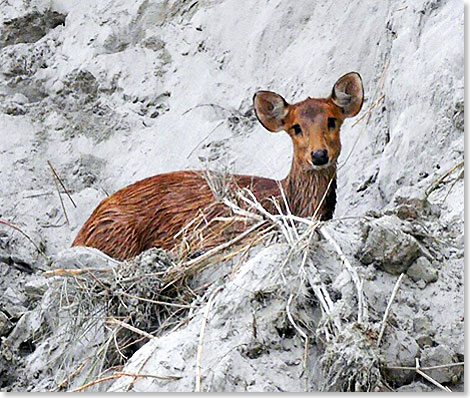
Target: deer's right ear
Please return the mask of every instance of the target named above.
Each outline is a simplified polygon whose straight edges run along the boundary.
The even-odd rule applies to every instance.
[[[263,126],[268,130],[272,132],[277,132],[283,130],[285,125],[285,118],[289,112],[289,104],[285,101],[283,97],[273,92],[267,91],[258,91],[253,98],[255,112],[258,119]]]

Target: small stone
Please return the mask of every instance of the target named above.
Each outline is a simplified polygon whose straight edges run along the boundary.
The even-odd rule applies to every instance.
[[[13,325],[6,314],[1,311],[0,312],[0,336],[3,336],[7,334],[12,327]]]
[[[417,282],[416,283],[419,289],[423,290],[426,286],[426,282],[422,281],[424,280],[420,280]]]
[[[428,311],[431,307],[431,305],[429,301],[430,300],[424,299],[420,302],[420,306],[423,311]]]
[[[16,324],[14,328],[8,336],[4,341],[5,345],[9,346],[16,350],[20,345],[20,344],[29,340],[35,335],[40,328],[43,321],[40,309],[35,311],[29,311],[25,312]]]
[[[434,331],[431,332],[432,325],[428,318],[423,316],[418,316],[420,317],[416,317],[413,321],[413,325],[414,331],[418,334],[424,334],[422,333],[429,334],[434,334]]]
[[[436,281],[438,276],[437,271],[426,257],[419,257],[411,266],[407,271],[407,275],[416,282],[423,281],[427,284]]]
[[[22,105],[15,103],[6,103],[8,104],[4,105],[2,110],[5,114],[13,116],[18,116],[26,114],[27,112],[26,107],[25,109]]]
[[[27,301],[26,297],[23,293],[23,292],[16,289],[12,287],[8,287],[4,292],[2,298],[2,299],[7,301],[14,305],[24,305]]]
[[[420,362],[422,367],[429,367],[450,364],[457,362],[457,357],[452,348],[442,344],[435,347],[431,347],[423,349]],[[458,382],[459,378],[463,375],[463,367],[459,366],[448,367],[430,370],[425,371],[428,375],[440,383],[453,383]]]
[[[400,219],[407,220],[405,219],[411,220],[416,219],[423,215],[427,216],[431,215],[438,216],[440,215],[440,209],[436,206],[430,203],[427,199],[425,192],[417,190],[413,187],[401,187],[396,193],[393,199],[394,208],[392,210]],[[420,174],[420,179],[428,177],[428,173],[424,173],[422,178]]]
[[[61,268],[77,268],[77,265],[82,264],[93,264],[94,268],[109,269],[116,265],[116,261],[94,248],[77,246],[77,247],[68,248],[56,254],[52,257],[53,263],[61,265]]]
[[[250,359],[255,359],[259,357],[267,352],[266,347],[265,345],[259,342],[255,341],[250,343],[245,347],[244,346],[241,350],[241,354],[246,357]]]
[[[58,93],[59,93],[64,89],[64,85],[62,81],[58,80],[56,81],[55,81],[51,87],[51,91],[57,94]]]
[[[390,216],[384,216],[379,219],[371,221],[364,226],[363,242],[362,246],[356,255],[363,264],[368,265],[372,263],[377,267],[390,274],[397,275],[407,270],[411,265],[421,254],[421,249],[416,239],[403,231],[402,221],[394,215]]]
[[[20,93],[16,93],[12,96],[11,100],[16,103],[22,105],[23,105],[29,102],[28,98],[24,95]]]
[[[420,348],[414,339],[409,336],[404,330],[395,330],[387,334],[382,346],[383,360],[384,363],[391,366],[415,366],[415,358],[419,357]],[[408,383],[412,381],[415,374],[415,370],[389,369],[384,369],[389,379],[400,385]]]
[[[48,287],[48,282],[46,278],[37,278],[39,279],[34,279],[27,282],[24,287],[26,296],[33,299],[37,299],[41,298],[47,289]]]
[[[413,383],[402,386],[397,389],[396,388],[396,392],[431,392],[433,391],[432,387],[429,386],[421,382],[413,382]]]
[[[420,335],[416,340],[419,346],[422,348],[426,346],[427,346],[431,347],[433,343],[433,339],[428,335]]]

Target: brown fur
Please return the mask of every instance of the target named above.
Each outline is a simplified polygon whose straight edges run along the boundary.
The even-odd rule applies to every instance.
[[[231,216],[230,210],[216,198],[203,175],[193,171],[182,171],[159,175],[142,180],[119,191],[101,202],[79,232],[72,246],[87,246],[94,247],[117,259],[129,259],[152,247],[160,247],[167,250],[174,249],[183,238],[182,232],[188,224],[197,220],[204,223],[205,228],[204,235],[210,239],[201,239],[203,250],[229,239],[217,229],[217,218]],[[255,95],[255,109],[260,122],[270,131],[286,130],[293,140],[294,152],[291,170],[288,176],[280,182],[285,193],[291,213],[303,217],[314,216],[324,220],[332,217],[336,202],[336,164],[341,148],[339,129],[344,119],[358,113],[362,104],[362,84],[358,74],[349,74],[342,77],[335,85],[331,96],[326,99],[309,99],[291,106],[279,95],[269,92],[260,92]],[[274,180],[252,176],[234,175],[230,183],[233,188],[250,188],[259,201],[271,211],[275,211],[268,199],[280,197],[279,183]],[[312,163],[312,153],[321,150],[328,150],[328,163],[323,167],[314,167]],[[335,129],[328,128],[328,118],[335,118],[338,123]],[[246,226],[235,222],[231,232],[240,232]],[[303,135],[295,135],[294,125],[300,125]],[[343,103],[339,106],[335,96],[342,96]]]
[[[112,257],[118,259],[126,259],[134,257],[145,250],[154,247],[159,247],[170,250],[178,243],[174,236],[181,232],[188,222],[203,214],[205,222],[209,222],[216,216],[229,216],[230,212],[226,206],[216,200],[204,177],[200,172],[184,171],[159,175],[142,180],[119,191],[101,202],[84,225],[71,246],[88,246],[97,248]],[[279,193],[276,181],[268,179],[236,175],[233,179],[240,188],[245,187],[251,189],[259,200],[265,202],[266,195],[275,196]],[[218,242],[211,241],[206,247],[211,247]]]

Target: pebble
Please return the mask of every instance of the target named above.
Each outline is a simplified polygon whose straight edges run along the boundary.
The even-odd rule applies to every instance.
[[[437,346],[424,348],[421,355],[421,367],[429,367],[449,364],[457,362],[457,357],[452,348],[446,345],[439,345]],[[440,383],[456,383],[463,374],[463,366],[457,366],[455,367],[449,367],[425,371],[428,375]]]
[[[377,220],[373,220],[364,226],[366,230],[363,236],[363,243],[356,255],[363,264],[368,265],[372,263],[376,266],[384,271],[393,275],[398,275],[408,269],[411,265],[421,254],[421,249],[416,239],[412,236],[404,232],[402,226],[402,221],[395,216],[385,216]]]
[[[438,273],[431,263],[427,258],[422,256],[417,259],[411,266],[407,271],[407,275],[416,282],[422,281],[426,284],[431,283],[437,281]]]

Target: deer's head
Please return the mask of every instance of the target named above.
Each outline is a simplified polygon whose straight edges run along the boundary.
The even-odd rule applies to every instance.
[[[293,165],[299,170],[305,171],[318,170],[335,164],[341,150],[340,129],[344,119],[357,115],[363,104],[364,94],[362,80],[359,74],[354,71],[341,77],[334,85],[330,96],[326,98],[310,98],[295,104],[288,104],[281,95],[268,91],[258,91],[254,97],[254,106],[257,117],[262,125],[271,132],[286,131],[291,137],[294,147],[294,154]]]

